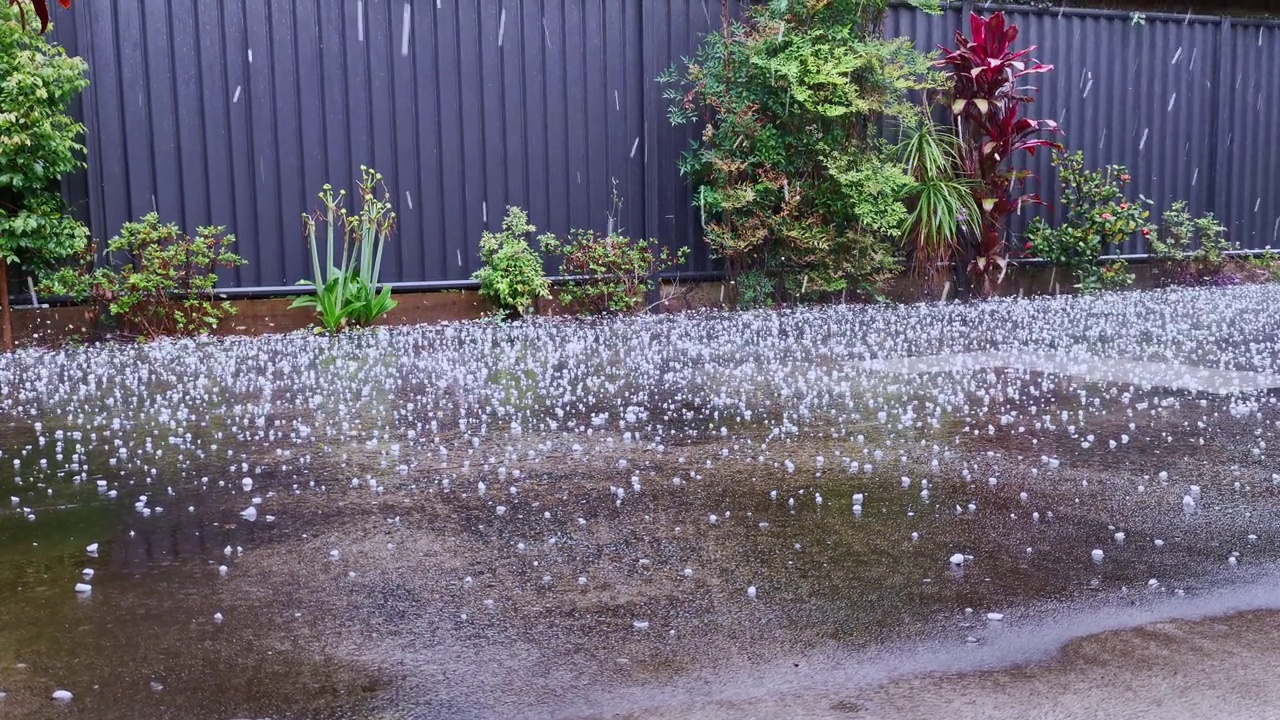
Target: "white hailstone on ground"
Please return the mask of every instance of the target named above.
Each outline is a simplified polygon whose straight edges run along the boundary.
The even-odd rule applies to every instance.
[[[90,555],[94,555],[98,553],[99,549],[99,543],[90,543],[86,548],[86,552]]]
[[[248,477],[244,477],[241,482],[241,485],[244,491],[247,492],[251,490],[253,486],[253,480]]]
[[[1117,543],[1122,543],[1125,541],[1126,535],[1123,531],[1114,533],[1114,538]]]
[[[1102,562],[1105,556],[1103,550],[1099,549],[1094,549],[1091,553],[1091,557],[1094,562],[1098,563]]]
[[[508,509],[504,506],[499,506],[495,507],[496,514],[500,516],[505,514]]]
[[[717,523],[719,519],[717,515],[715,514],[710,514],[708,519],[711,524],[715,524]]]
[[[255,522],[257,518],[257,508],[251,505],[240,513],[240,516],[249,522]]]
[[[757,590],[756,586],[752,585],[747,588],[747,595],[749,599],[754,600],[757,598]]]
[[[1154,542],[1155,547],[1160,548],[1158,547],[1163,547],[1165,543],[1162,539],[1155,539]]]
[[[228,567],[225,565],[220,565],[218,568],[218,573],[220,577],[227,577],[228,573]]]
[[[986,618],[990,621],[1001,621],[1004,619],[1004,615],[1001,613],[989,612],[991,613],[987,613]]]
[[[1196,503],[1191,495],[1184,495],[1183,497],[1182,504],[1184,511],[1189,512],[1195,511]]]
[[[56,689],[51,696],[51,700],[58,702],[69,702],[73,699],[73,695],[70,691],[63,689]]]
[[[329,554],[329,559],[333,561],[338,561],[340,558],[340,551],[337,549],[332,549]]]
[[[92,588],[89,584],[85,583],[77,583],[74,587],[75,592],[78,594],[88,594],[92,592]]]
[[[1201,489],[1199,485],[1189,485],[1189,496],[1193,498],[1199,500],[1201,493]]]
[[[956,553],[949,557],[950,565],[958,566],[963,565],[965,561],[965,556],[961,553]]]
[[[213,620],[215,624],[220,624],[224,621],[224,617],[221,612],[216,612],[213,616]]]
[[[854,493],[852,496],[852,503],[855,505],[859,505],[863,504],[864,500],[864,493]]]
[[[688,567],[684,569],[682,574],[685,578],[689,578],[693,577],[694,573],[693,569]]]
[[[815,504],[819,506],[823,505],[823,500],[820,493],[815,493]]]
[[[86,568],[81,572],[85,580],[88,580],[94,577],[95,573],[95,570],[91,568]]]

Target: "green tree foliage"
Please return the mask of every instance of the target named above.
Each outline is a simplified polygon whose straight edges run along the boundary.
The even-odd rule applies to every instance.
[[[59,191],[59,181],[66,174],[82,166],[83,147],[77,142],[85,128],[66,113],[68,103],[87,86],[85,62],[67,56],[63,48],[49,44],[42,36],[23,28],[17,8],[0,7],[0,263],[17,264],[34,271],[46,271],[81,249],[87,241],[87,228],[67,215]]]
[[[903,200],[913,181],[877,138],[878,124],[883,118],[914,121],[921,115],[906,94],[925,88],[930,63],[905,39],[885,40],[880,31],[886,0],[773,0],[753,5],[742,22],[731,22],[724,4],[724,32],[707,36],[696,56],[661,76],[671,106],[668,118],[676,125],[704,121],[701,136],[681,159],[680,170],[692,181],[708,243],[734,273],[759,267],[783,278],[782,284],[794,298],[851,290],[871,290],[899,266],[891,239],[900,235],[909,215]],[[937,10],[935,2],[917,2],[918,7]]]

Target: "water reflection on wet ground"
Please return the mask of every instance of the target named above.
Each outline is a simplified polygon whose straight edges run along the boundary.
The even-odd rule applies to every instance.
[[[1253,683],[1280,652],[1266,614],[1220,615],[1280,607],[1272,565],[1279,561],[1275,395],[1238,379],[1277,373],[1276,319],[1251,311],[1280,291],[1252,289],[968,307],[869,308],[496,328],[478,324],[355,334],[338,340],[305,336],[83,349],[0,358],[0,493],[13,507],[0,517],[0,705],[4,717],[163,718],[712,718],[1101,717],[1107,707],[1130,717],[1257,717],[1268,690],[1226,699],[1227,682]],[[1235,370],[1205,393],[1090,371],[1106,356]],[[940,352],[1017,353],[1012,341],[1094,364],[1056,369],[1016,362],[939,366]],[[870,361],[913,356],[936,358],[917,372],[880,372]],[[49,699],[56,688],[74,693],[65,705]],[[1093,687],[1089,703],[1068,699]]]

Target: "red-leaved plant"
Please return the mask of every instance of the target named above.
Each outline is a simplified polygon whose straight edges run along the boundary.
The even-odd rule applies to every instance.
[[[980,237],[970,239],[967,245],[969,262],[967,271],[985,297],[991,294],[1004,277],[1008,262],[1005,234],[1008,217],[1027,204],[1041,204],[1039,195],[1025,192],[1025,182],[1034,174],[1011,167],[1011,160],[1018,151],[1034,155],[1038,147],[1062,148],[1058,143],[1038,136],[1041,132],[1060,133],[1057,122],[1020,116],[1025,107],[1034,101],[1030,93],[1036,88],[1017,84],[1023,76],[1051,71],[1054,67],[1028,58],[1035,45],[1019,51],[1010,50],[1019,33],[1016,24],[1006,22],[1002,11],[987,18],[971,13],[971,39],[956,31],[956,49],[939,48],[946,54],[934,64],[945,71],[951,82],[951,108],[961,144],[960,160],[962,173],[973,180],[975,200],[980,212]]]

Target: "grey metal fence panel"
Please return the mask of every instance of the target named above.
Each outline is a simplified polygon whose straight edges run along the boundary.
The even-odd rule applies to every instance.
[[[675,164],[697,130],[670,127],[656,75],[695,51],[703,34],[721,29],[720,0],[493,0],[437,3],[430,0],[167,0],[101,0],[58,15],[54,36],[89,62],[92,85],[74,110],[88,124],[89,171],[64,183],[65,194],[100,238],[151,209],[189,229],[210,223],[229,226],[249,264],[222,278],[227,287],[270,288],[292,284],[310,273],[299,220],[324,182],[351,189],[363,163],[383,172],[401,222],[384,274],[396,282],[464,282],[477,267],[479,234],[499,227],[506,205],[523,205],[537,226],[560,233],[577,226],[605,230],[615,190],[624,202],[614,224],[631,235],[655,238],[662,246],[693,248],[688,271],[717,267],[701,240],[699,211]],[[1134,176],[1134,191],[1155,200],[1155,212],[1184,197],[1196,211],[1215,210],[1245,248],[1280,245],[1280,148],[1268,137],[1279,107],[1280,28],[1210,18],[1151,15],[1138,24],[1126,13],[1008,8],[1038,57],[1057,70],[1031,79],[1042,88],[1031,115],[1061,120],[1067,148],[1084,150],[1090,165],[1125,164]],[[885,21],[887,34],[910,36],[921,51],[948,44],[966,18],[957,3],[936,17],[894,6]],[[1055,198],[1057,176],[1044,153],[1029,161],[1045,199]],[[746,0],[730,0],[731,15],[741,15]],[[1145,252],[1136,238],[1122,252]]]
[[[1155,18],[1138,25],[1124,14],[1075,13],[1065,12],[1010,12],[1009,17],[1019,25],[1022,40],[1038,44],[1037,56],[1056,70],[1030,80],[1041,88],[1035,104],[1028,110],[1033,117],[1057,119],[1065,130],[1061,140],[1069,151],[1083,151],[1087,168],[1123,164],[1133,176],[1132,193],[1156,200],[1152,216],[1158,215],[1171,200],[1188,199],[1194,211],[1211,206],[1215,151],[1213,125],[1207,117],[1215,99],[1219,27],[1216,23],[1187,18],[1176,20]],[[1031,166],[1040,178],[1038,188],[1046,199],[1056,198],[1058,177],[1047,154],[1040,154]],[[1146,253],[1145,243],[1137,236],[1118,249],[1123,254]],[[1054,206],[1048,214],[1058,216],[1063,208]]]
[[[1229,238],[1250,249],[1280,248],[1280,145],[1276,141],[1277,120],[1280,116],[1280,76],[1276,70],[1280,63],[1280,29],[1273,25],[1253,24],[1234,24],[1227,29],[1228,69],[1223,78],[1221,102],[1214,111],[1228,123],[1229,130],[1218,142],[1224,166],[1217,208],[1220,218],[1228,228]]]
[[[464,281],[476,268],[480,233],[499,228],[506,205],[524,205],[538,227],[562,233],[572,227],[607,228],[614,191],[624,202],[614,225],[636,235],[644,234],[643,99],[640,5],[634,2],[563,0],[507,0],[473,3],[378,0],[233,0],[229,2],[110,0],[75,9],[83,18],[66,36],[89,62],[92,84],[84,99],[84,115],[98,118],[89,135],[92,228],[100,238],[150,209],[187,228],[208,224],[227,224],[249,264],[223,277],[226,287],[288,286],[310,274],[299,217],[316,205],[315,194],[325,182],[351,189],[363,164],[383,172],[401,224],[383,268],[388,281]]]

